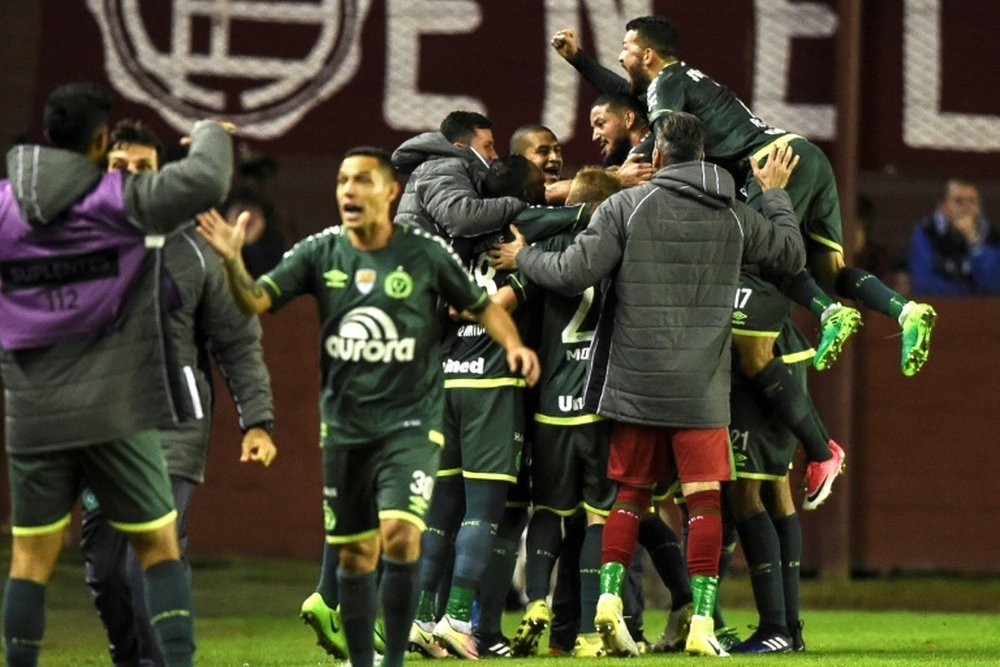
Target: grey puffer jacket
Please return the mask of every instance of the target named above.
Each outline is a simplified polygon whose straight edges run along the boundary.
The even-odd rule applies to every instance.
[[[500,229],[526,207],[526,203],[514,197],[482,198],[480,189],[489,169],[481,158],[469,147],[456,148],[439,132],[427,132],[412,138],[400,145],[392,155],[393,166],[402,174],[410,174],[395,217],[394,223],[418,228],[444,238],[472,237]]]
[[[146,243],[149,250],[137,278],[123,322],[111,332],[95,331],[93,336],[31,349],[0,350],[0,372],[5,388],[5,446],[10,453],[36,453],[80,447],[125,437],[185,414],[177,400],[177,377],[166,344],[165,308],[160,287],[162,237],[149,236]],[[54,148],[27,146],[34,159],[18,159],[27,151],[14,148],[7,157],[11,183],[34,183],[38,187],[4,189],[0,202],[0,220],[16,221],[26,231],[16,243],[35,248],[46,248],[47,239],[65,237],[56,226],[73,224],[88,230],[91,236],[120,227],[133,228],[140,234],[169,232],[225,198],[232,175],[232,146],[228,133],[217,123],[198,123],[191,132],[192,144],[188,157],[154,174],[126,176],[117,202],[91,202],[89,196],[102,179],[121,175],[105,175],[82,155]],[[73,249],[52,248],[62,253]]]
[[[707,162],[691,162],[668,166],[657,173],[649,184],[628,189],[611,197],[597,209],[587,229],[563,253],[546,253],[528,246],[517,255],[518,265],[528,279],[568,296],[604,280],[605,302],[591,347],[585,409],[622,422],[679,428],[711,428],[729,425],[731,316],[742,263],[756,263],[779,275],[792,275],[804,266],[805,252],[790,200],[784,190],[770,190],[763,195],[766,218],[734,199],[734,183],[728,172]]]
[[[274,420],[273,405],[269,374],[263,360],[261,344],[261,327],[258,319],[239,310],[229,291],[222,262],[192,225],[169,236],[164,249],[165,266],[180,295],[180,306],[169,313],[169,330],[176,362],[181,370],[181,401],[194,418],[179,425],[167,424],[161,429],[161,441],[169,473],[199,483],[204,479],[211,424],[213,397],[211,373],[207,350],[215,357],[237,410],[240,425],[244,430],[251,425]],[[225,434],[226,441],[240,442],[239,434]]]

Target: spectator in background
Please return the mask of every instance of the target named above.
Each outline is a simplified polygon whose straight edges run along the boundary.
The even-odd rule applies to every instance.
[[[936,211],[918,224],[912,236],[909,258],[909,273],[914,294],[952,296],[987,294],[1000,294],[1000,232],[982,215],[979,192],[975,184],[962,178],[952,178],[947,181]]]

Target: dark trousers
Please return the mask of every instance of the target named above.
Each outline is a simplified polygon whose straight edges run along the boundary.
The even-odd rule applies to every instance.
[[[85,582],[91,591],[98,614],[107,632],[112,663],[117,667],[150,667],[163,665],[163,658],[154,632],[149,621],[145,597],[142,569],[124,534],[112,527],[99,507],[89,506],[85,503],[82,519],[81,549],[85,565]],[[182,560],[190,573],[186,555],[188,514],[195,483],[185,478],[171,475],[172,494],[177,513],[177,528]]]

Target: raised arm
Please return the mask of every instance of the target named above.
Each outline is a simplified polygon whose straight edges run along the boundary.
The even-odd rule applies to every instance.
[[[226,197],[232,177],[233,169],[232,142],[228,131],[222,124],[212,121],[198,121],[190,132],[190,149],[186,158],[167,165],[160,172],[135,175],[126,177],[124,194],[127,211],[136,222],[146,229],[156,232],[167,232],[188,221],[198,213],[218,204]]]
[[[559,31],[552,37],[551,44],[559,54],[578,70],[583,77],[587,81],[603,94],[619,93],[624,94],[632,94],[631,87],[627,79],[615,72],[599,64],[596,60],[580,49],[575,31],[567,28]]]
[[[225,270],[230,290],[237,305],[244,313],[257,314],[267,311],[272,305],[271,297],[254,279],[246,269],[241,255],[241,251],[245,238],[245,228],[249,220],[249,215],[241,214],[235,225],[230,225],[217,210],[211,209],[197,215],[198,231],[212,247],[222,260]]]

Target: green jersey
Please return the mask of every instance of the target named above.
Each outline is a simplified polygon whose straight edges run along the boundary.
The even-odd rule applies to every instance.
[[[300,294],[312,294],[317,300],[321,324],[321,441],[323,445],[352,445],[370,441],[407,428],[426,428],[433,438],[440,437],[444,399],[440,349],[441,329],[436,307],[439,296],[459,310],[479,311],[488,304],[488,295],[474,283],[457,256],[439,239],[414,228],[396,227],[386,247],[371,251],[356,250],[341,227],[331,227],[296,244],[273,270],[259,279],[259,284],[271,295],[274,311]]]
[[[786,134],[785,130],[771,127],[758,117],[728,88],[718,83],[699,70],[691,67],[682,61],[676,61],[663,68],[650,84],[647,91],[647,105],[651,125],[664,115],[677,111],[687,112],[699,117],[705,129],[705,153],[708,158],[737,173],[745,172],[748,168],[746,161],[754,152],[771,142],[778,136]]]
[[[525,386],[524,378],[509,369],[505,352],[485,331],[480,324],[466,322],[452,327],[445,347],[447,351],[444,367],[446,388],[489,388],[501,386]],[[514,272],[498,271],[490,266],[488,251],[496,244],[512,241],[511,233],[505,229],[476,237],[463,243],[460,252],[477,284],[492,295],[504,286],[509,284],[521,304],[524,300],[524,288],[520,275]],[[585,225],[593,208],[587,204],[569,207],[534,206],[523,211],[512,221],[529,240]],[[522,327],[524,319],[523,309],[519,307],[513,315],[516,324]]]
[[[526,298],[529,303],[530,320],[533,325],[529,344],[535,347],[539,356],[542,372],[538,386],[538,398],[534,420],[541,423],[570,426],[597,421],[602,418],[583,409],[583,398],[591,345],[601,309],[601,286],[589,287],[580,295],[568,297],[547,291],[529,281],[526,290]],[[572,243],[576,232],[568,231],[540,241],[534,245],[548,251],[562,251]]]

